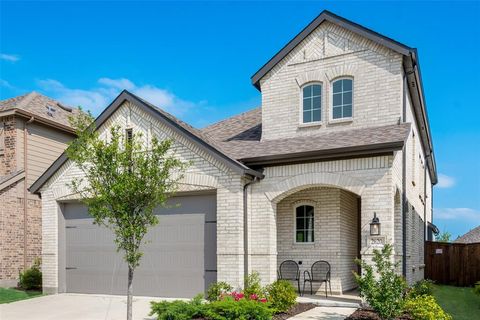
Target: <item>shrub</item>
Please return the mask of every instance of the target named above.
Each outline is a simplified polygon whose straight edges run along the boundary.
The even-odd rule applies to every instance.
[[[392,262],[392,246],[388,244],[383,247],[381,251],[373,250],[374,255],[372,260],[374,264],[375,269],[369,264],[362,260],[356,260],[363,270],[362,276],[354,273],[356,281],[359,286],[360,294],[367,302],[379,315],[383,319],[391,319],[401,314],[403,310],[403,305],[404,301],[403,296],[406,286],[405,282],[402,277],[395,272],[397,264]]]
[[[259,272],[254,272],[245,277],[244,282],[244,288],[243,292],[246,297],[248,298],[254,295],[258,297],[264,297],[265,294],[260,282],[260,277],[258,273]]]
[[[37,290],[41,289],[42,285],[42,273],[40,270],[40,265],[41,263],[39,258],[36,258],[33,263],[32,267],[19,274],[19,282],[18,286],[25,290]]]
[[[206,300],[210,301],[211,302],[220,300],[222,296],[228,294],[233,290],[232,286],[225,282],[215,282],[210,285],[207,291]]]
[[[201,317],[205,314],[206,305],[202,303],[202,295],[199,295],[187,302],[178,300],[172,301],[151,302],[151,309],[150,316],[156,315],[158,320],[189,320],[196,317]]]
[[[432,295],[433,293],[433,281],[424,279],[417,282],[411,287],[409,293],[409,297],[413,298],[418,296],[425,295]]]
[[[209,303],[204,316],[209,319],[214,320],[270,320],[272,317],[274,312],[269,304],[270,303],[247,299],[240,299],[236,302],[232,297],[227,297],[220,301],[216,301]]]
[[[277,280],[271,284],[266,287],[267,298],[270,303],[276,312],[285,312],[289,309],[296,304],[296,300],[297,296],[295,289],[292,284],[288,281],[284,280]]]
[[[474,286],[473,290],[475,294],[480,295],[480,281],[476,282],[475,286]]]
[[[415,320],[450,320],[453,318],[448,314],[438,305],[433,296],[429,295],[420,295],[415,297],[407,299],[405,303],[405,311],[409,313]]]

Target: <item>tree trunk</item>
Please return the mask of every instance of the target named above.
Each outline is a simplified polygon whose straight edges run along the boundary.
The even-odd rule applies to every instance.
[[[133,280],[134,270],[130,265],[128,268],[128,280],[127,299],[127,320],[132,320],[132,305],[133,285]]]

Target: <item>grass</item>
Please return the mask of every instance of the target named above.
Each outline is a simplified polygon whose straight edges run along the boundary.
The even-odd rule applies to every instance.
[[[478,319],[480,312],[480,296],[474,294],[473,288],[467,287],[458,287],[442,285],[434,285],[434,296],[441,307],[452,316],[454,320],[467,320]]]
[[[0,288],[0,304],[23,300],[43,295],[41,291],[27,291],[19,290],[11,288]]]

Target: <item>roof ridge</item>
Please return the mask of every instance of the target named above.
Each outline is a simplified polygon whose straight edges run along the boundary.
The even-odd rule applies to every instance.
[[[34,91],[32,91],[24,96],[15,106],[16,109],[22,109],[26,108],[31,101],[39,95]]]

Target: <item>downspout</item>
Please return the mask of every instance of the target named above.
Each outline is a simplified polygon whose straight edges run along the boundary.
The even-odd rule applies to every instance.
[[[406,213],[407,209],[406,192],[406,152],[407,146],[405,143],[402,152],[402,256],[403,254],[402,263],[402,274],[406,279],[406,262],[407,252],[406,247],[407,243],[406,238]],[[403,122],[406,123],[406,111],[407,85],[406,80],[407,82],[406,74],[404,74],[403,79],[403,104],[402,109],[403,107],[402,114]]]
[[[243,220],[244,226],[244,277],[247,277],[249,273],[248,270],[248,253],[249,255],[248,242],[248,200],[247,202],[248,194],[248,186],[249,186],[254,183],[259,181],[260,179],[259,177],[255,176],[253,180],[245,184],[243,188],[243,211],[244,222]]]
[[[23,253],[24,259],[24,270],[28,269],[27,268],[27,243],[28,245],[27,238],[27,221],[28,213],[27,215],[28,205],[28,167],[27,162],[28,156],[27,158],[28,147],[27,149],[28,141],[28,129],[27,125],[34,121],[33,115],[28,121],[24,122],[23,130],[24,136],[23,142],[24,146],[24,171],[25,175],[24,180],[24,233],[24,248]]]
[[[428,163],[429,162],[425,161],[424,172],[424,183],[423,181],[424,187],[423,193],[424,205],[424,241],[426,240],[427,234],[427,222],[426,218],[427,210],[427,205],[426,186],[426,178]],[[426,158],[428,157],[430,156],[426,156]]]

